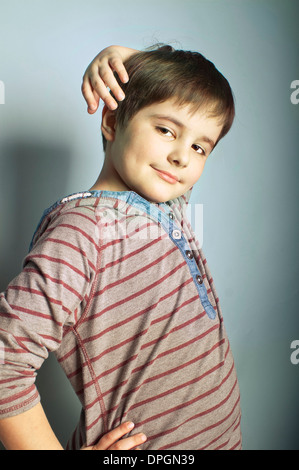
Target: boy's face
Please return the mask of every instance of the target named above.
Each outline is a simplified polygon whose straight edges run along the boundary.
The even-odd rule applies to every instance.
[[[102,182],[98,187],[117,191],[132,190],[151,202],[164,202],[182,195],[194,185],[201,175],[208,157],[212,150],[220,134],[222,128],[217,118],[209,118],[198,112],[191,114],[189,105],[178,107],[172,99],[161,103],[156,103],[142,109],[124,126],[120,128],[116,125],[108,137],[108,144]],[[105,118],[103,112],[103,123]]]

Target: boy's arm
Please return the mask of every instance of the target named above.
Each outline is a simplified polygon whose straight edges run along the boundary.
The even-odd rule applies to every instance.
[[[39,395],[35,385],[35,377],[43,362],[47,358],[50,351],[55,351],[61,344],[65,324],[69,327],[76,323],[82,311],[81,306],[82,302],[89,294],[97,273],[96,268],[99,251],[94,240],[95,227],[94,220],[83,218],[80,211],[72,210],[62,214],[53,221],[25,259],[22,272],[9,283],[5,292],[0,292],[0,438],[8,449],[25,449],[57,449],[61,447],[51,428],[40,404]],[[82,238],[81,233],[86,234]]]
[[[114,76],[113,72],[115,71],[123,83],[126,83],[129,79],[128,75],[124,66],[123,62],[133,54],[139,52],[137,50],[120,46],[109,46],[99,53],[88,66],[83,77],[83,81],[81,89],[88,106],[88,113],[91,114],[95,113],[98,108],[100,98],[104,101],[108,108],[112,110],[117,108],[117,103],[112,97],[106,87],[110,88],[116,98],[120,101],[124,99],[124,95]]]
[[[0,419],[0,439],[7,450],[64,450],[54,433],[48,421],[40,402],[28,411],[12,417]],[[96,445],[82,448],[82,450],[130,450],[143,443],[146,439],[144,435],[140,433],[121,439],[124,435],[131,431],[134,427],[133,423],[127,422],[122,424],[102,437]]]
[[[7,450],[63,450],[50,425],[40,403],[29,410],[28,411],[8,418],[0,419],[0,439]]]

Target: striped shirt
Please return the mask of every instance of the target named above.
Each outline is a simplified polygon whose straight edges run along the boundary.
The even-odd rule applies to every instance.
[[[141,448],[151,450],[241,449],[239,388],[233,359],[213,281],[200,245],[192,229],[186,213],[190,192],[166,203],[151,203],[134,192],[87,191],[63,198],[45,211],[35,233],[21,272],[0,296],[0,404],[0,417],[12,416],[30,409],[39,402],[40,397],[35,385],[36,373],[50,352],[54,352],[82,405],[80,420],[66,448],[74,449],[93,444],[105,433],[126,420],[135,422],[135,431],[146,433],[147,441]]]

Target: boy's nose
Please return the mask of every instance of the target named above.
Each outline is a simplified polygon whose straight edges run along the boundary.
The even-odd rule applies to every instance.
[[[188,165],[189,161],[188,151],[187,153],[186,150],[182,149],[178,149],[176,150],[175,150],[169,154],[168,159],[171,163],[177,166],[184,167]]]

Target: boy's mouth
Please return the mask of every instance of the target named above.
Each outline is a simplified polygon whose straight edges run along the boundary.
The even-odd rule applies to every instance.
[[[168,172],[161,170],[159,170],[153,167],[157,172],[160,177],[166,181],[172,184],[176,183],[180,180],[176,176]]]

